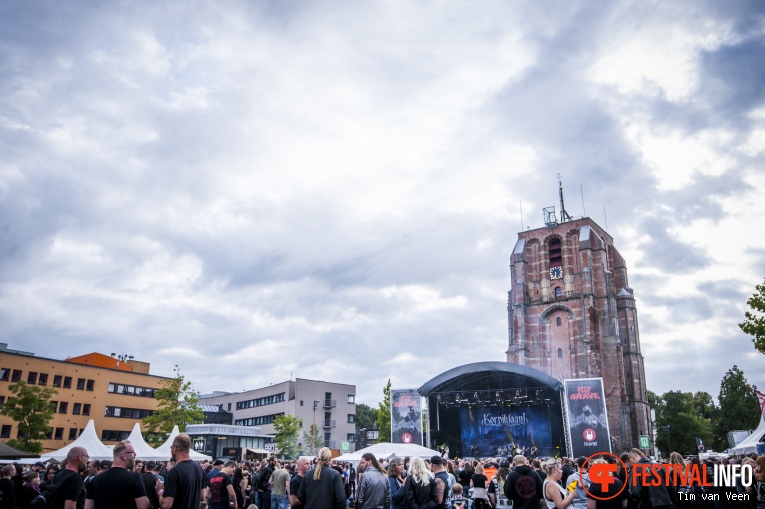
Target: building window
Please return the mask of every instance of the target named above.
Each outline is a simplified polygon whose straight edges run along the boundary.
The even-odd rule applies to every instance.
[[[2,425],[2,427],[0,430],[0,438],[10,438],[11,434],[11,425]]]
[[[60,375],[54,375],[53,386],[54,387],[61,387],[62,380],[62,376]]]
[[[240,426],[257,426],[262,425],[271,424],[275,418],[281,415],[285,415],[282,413],[277,414],[263,416],[244,419],[240,419],[235,421],[235,425]]]
[[[77,383],[77,387],[76,385],[77,390],[84,390],[85,388],[85,379],[79,378],[78,377]]]
[[[88,391],[93,391],[94,389],[94,380],[89,380],[91,379],[87,380],[86,389]]]
[[[239,410],[248,408],[252,408],[262,406],[273,404],[285,401],[285,393],[281,393],[279,394],[273,395],[255,399],[243,401],[236,402],[236,409]]]
[[[227,405],[227,411],[229,411],[230,413],[232,405],[230,402]]]
[[[108,388],[108,392],[111,393],[154,398],[155,393],[155,389],[114,383],[109,383]],[[93,390],[92,387],[87,390]],[[89,383],[93,381],[89,381]]]
[[[83,404],[82,413],[82,415],[90,415],[90,409],[91,405],[89,404]]]
[[[38,373],[36,372],[29,372],[28,374],[27,383],[30,384],[37,384]]]
[[[348,395],[348,404],[355,404],[355,395]]]
[[[558,352],[558,358],[561,359],[563,358],[563,353],[562,348],[559,348],[557,354]]]
[[[304,401],[302,400],[300,400],[300,406],[304,406]]]
[[[72,378],[70,377],[64,377],[63,384],[63,388],[71,388],[72,380]]]
[[[11,382],[18,382],[21,380],[21,376],[22,374],[21,370],[13,370],[11,378]]]
[[[77,437],[77,428],[70,428],[69,431],[68,440],[75,440]]]
[[[51,401],[50,404],[51,408],[54,413],[57,411],[58,405],[58,401]]]
[[[556,317],[556,324],[557,326],[561,326],[562,324],[561,318],[560,317]]]
[[[145,417],[149,416],[153,414],[152,410],[128,408],[117,407],[107,406],[105,409],[105,417],[118,417],[136,419],[141,419]]]
[[[17,438],[23,438],[25,437],[25,433],[20,429],[18,429],[17,432]]]
[[[68,402],[63,402],[62,400],[59,405],[59,413],[66,414],[68,409]]]
[[[355,415],[353,414],[348,414],[348,418],[347,422],[350,423],[355,423]]]
[[[351,433],[348,433],[347,436],[347,441],[352,443],[355,442],[355,434]]]
[[[0,368],[0,381],[8,381],[10,372],[9,368]]]
[[[54,439],[58,440],[62,440],[63,438],[63,432],[64,428],[62,427],[56,427],[55,430]]]
[[[561,287],[557,286],[555,288],[555,297],[558,298],[562,297],[563,296],[563,292]]]
[[[53,429],[51,426],[48,430],[48,431],[45,436],[46,439],[51,440],[53,436]]]
[[[73,409],[72,414],[75,415],[79,415],[81,410],[81,404],[79,403],[74,403],[73,405]]]
[[[5,401],[5,396],[0,396],[0,407],[4,405]]]
[[[43,386],[47,385],[48,379],[48,374],[41,373],[39,376],[38,383],[39,385]]]
[[[129,431],[104,430],[102,432],[102,436],[101,441],[119,441],[124,440],[128,438],[130,433]]]

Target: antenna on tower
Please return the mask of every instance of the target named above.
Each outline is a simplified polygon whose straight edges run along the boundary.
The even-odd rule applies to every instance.
[[[559,192],[561,211],[560,215],[561,223],[572,220],[571,216],[566,212],[564,205],[563,191],[561,178],[560,176],[560,172],[558,169],[557,176],[558,174]]]

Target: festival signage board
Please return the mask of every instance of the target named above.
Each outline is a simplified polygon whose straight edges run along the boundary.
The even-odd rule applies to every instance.
[[[588,457],[597,452],[611,452],[611,445],[606,406],[602,378],[588,378],[586,379],[578,379],[564,380],[567,420],[566,425],[572,449],[571,454],[575,458],[582,456]]]
[[[423,445],[422,412],[421,397],[416,389],[391,389],[390,393],[391,403],[391,443],[399,443]]]

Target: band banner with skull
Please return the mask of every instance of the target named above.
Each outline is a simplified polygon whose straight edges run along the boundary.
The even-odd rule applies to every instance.
[[[602,378],[580,379],[564,380],[565,394],[567,409],[567,420],[566,424],[571,441],[572,455],[575,458],[582,456],[588,457],[597,452],[611,452],[610,437]]]
[[[422,410],[421,401],[421,397],[416,389],[391,389],[390,393],[391,401],[391,439],[392,443],[401,443],[423,445]]]

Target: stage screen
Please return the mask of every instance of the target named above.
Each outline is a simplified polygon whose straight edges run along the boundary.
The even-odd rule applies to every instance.
[[[549,409],[547,405],[533,406],[463,408],[460,411],[462,450],[463,455],[480,456],[498,456],[498,448],[509,447],[512,443],[518,448],[526,447],[527,452],[534,444],[538,449],[539,455],[553,455],[553,448]],[[470,454],[472,445],[477,448],[476,454]]]

